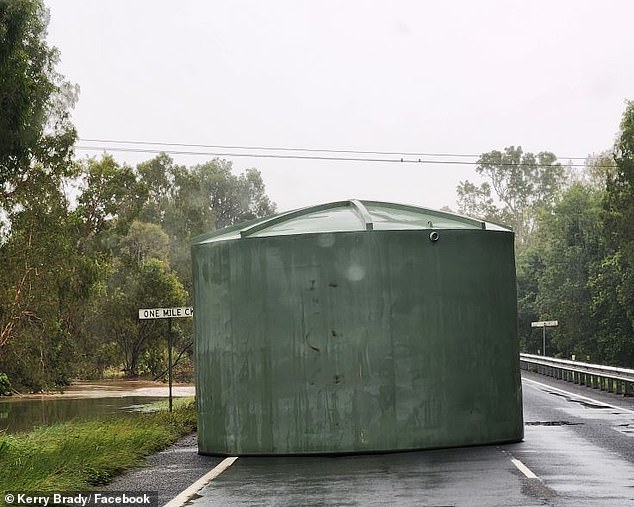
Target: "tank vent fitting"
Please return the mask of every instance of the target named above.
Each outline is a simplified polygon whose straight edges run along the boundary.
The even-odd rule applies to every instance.
[[[432,231],[431,233],[430,231],[429,237],[430,241],[434,242],[438,241],[439,237],[439,235],[437,231]]]

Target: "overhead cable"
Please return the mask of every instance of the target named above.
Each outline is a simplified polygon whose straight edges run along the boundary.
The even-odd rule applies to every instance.
[[[375,155],[419,157],[438,157],[461,158],[479,158],[482,154],[474,154],[443,152],[439,153],[427,152],[395,151],[374,151],[343,149],[321,148],[282,147],[260,146],[230,145],[201,144],[169,142],[141,141],[81,138],[80,141],[90,143],[131,145],[152,146],[161,146],[187,148],[219,149],[224,150],[267,151],[292,152],[323,153],[330,153],[364,155]],[[560,159],[571,160],[585,160],[589,157],[577,157],[559,157]]]
[[[321,155],[280,154],[270,153],[244,153],[224,151],[208,151],[180,150],[156,148],[123,147],[117,146],[94,146],[78,145],[74,148],[83,151],[114,152],[145,153],[152,154],[164,153],[170,155],[187,155],[213,157],[240,157],[264,159],[280,159],[303,160],[357,162],[390,163],[399,163],[433,165],[451,165],[474,166],[480,165],[478,161],[417,158],[412,158],[405,153],[388,153],[397,157],[392,158],[352,157]],[[529,164],[519,163],[498,164],[503,166],[530,167],[546,167],[555,166],[551,164]],[[586,164],[565,164],[564,167],[583,168]],[[370,154],[379,152],[366,152]]]

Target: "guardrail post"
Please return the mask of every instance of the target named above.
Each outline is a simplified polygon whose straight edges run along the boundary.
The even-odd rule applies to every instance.
[[[520,357],[520,368],[531,372],[535,372],[540,374],[591,388],[627,396],[634,396],[634,369],[592,364],[522,353]]]

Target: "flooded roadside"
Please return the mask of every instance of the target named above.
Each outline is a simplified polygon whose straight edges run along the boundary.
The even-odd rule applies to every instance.
[[[63,393],[6,397],[0,398],[0,432],[14,433],[28,431],[34,428],[74,419],[87,419],[119,414],[136,410],[145,405],[168,398],[168,388],[166,384],[140,380],[116,380],[98,381],[79,381],[65,389]],[[173,385],[173,397],[194,396],[194,385]]]
[[[39,398],[43,397],[86,398],[141,396],[168,397],[168,385],[164,383],[154,381],[142,380],[112,379],[114,380],[94,381],[76,381],[70,386],[64,389],[62,393],[55,393],[44,395],[28,395],[24,398],[29,398],[34,397]],[[194,396],[194,386],[189,384],[173,384],[173,396]]]

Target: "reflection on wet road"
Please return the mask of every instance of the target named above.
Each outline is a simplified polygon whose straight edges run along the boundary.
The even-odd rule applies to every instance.
[[[499,505],[533,506],[542,505],[565,506],[630,506],[634,504],[634,403],[590,390],[583,397],[560,391],[568,386],[564,383],[554,388],[539,381],[544,377],[527,375],[523,381],[524,397],[525,440],[518,444],[352,457],[241,458],[201,490],[192,504],[199,507],[213,505],[360,505],[486,506]]]

